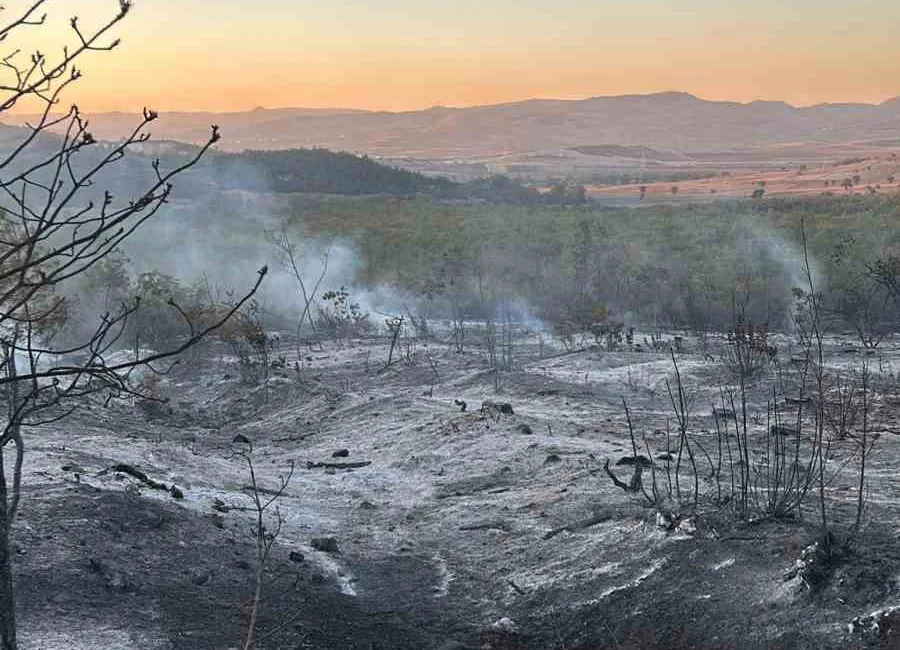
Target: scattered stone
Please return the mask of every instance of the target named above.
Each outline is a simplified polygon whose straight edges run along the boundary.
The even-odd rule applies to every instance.
[[[201,569],[193,569],[191,573],[190,579],[192,583],[199,586],[204,584],[209,581],[211,576],[209,572],[205,570]]]
[[[561,457],[555,453],[551,453],[545,458],[544,465],[552,464],[557,463],[561,461]]]
[[[514,621],[507,617],[503,617],[492,623],[491,628],[503,632],[514,634],[518,632],[518,627]]]
[[[877,610],[868,615],[855,617],[848,625],[848,630],[852,635],[867,637],[873,637],[883,641],[892,640],[880,647],[889,647],[893,648],[900,638],[900,605]]]
[[[517,425],[516,430],[525,435],[532,435],[534,430],[527,424],[524,423]]]
[[[332,458],[344,458],[348,457],[350,453],[348,449],[344,448],[336,451],[332,453]]]
[[[680,517],[678,513],[659,511],[656,512],[656,524],[657,528],[667,531],[671,531],[675,529],[679,522]]]
[[[689,517],[680,521],[677,526],[677,532],[687,535],[692,536],[696,534],[697,530],[696,523],[693,517]]]
[[[372,510],[377,509],[376,505],[366,500],[365,500],[360,503],[359,508],[359,509],[366,510]]]
[[[289,559],[294,562],[301,563],[305,561],[305,557],[302,552],[296,551],[291,551],[289,554]]]
[[[318,551],[334,554],[340,553],[336,538],[332,537],[323,537],[321,538],[313,538],[311,542],[312,548]]]
[[[840,561],[843,551],[832,532],[828,532],[817,541],[804,548],[799,559],[783,575],[785,582],[795,580],[807,590],[814,590],[820,587],[827,581],[836,565]]]

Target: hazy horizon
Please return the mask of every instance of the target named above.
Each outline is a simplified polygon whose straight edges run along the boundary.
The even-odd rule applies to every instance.
[[[491,103],[471,104],[437,104],[405,109],[385,109],[335,105],[327,106],[297,105],[274,105],[270,106],[258,105],[246,108],[224,109],[172,109],[162,106],[149,106],[160,113],[209,113],[214,114],[247,113],[257,111],[281,111],[342,112],[361,112],[407,113],[437,109],[465,109],[518,104],[536,101],[561,102],[576,102],[597,99],[632,97],[647,97],[678,94],[689,95],[703,102],[726,103],[745,105],[756,103],[784,103],[795,109],[800,109],[826,105],[844,105],[877,106],[893,100],[900,99],[900,88],[897,93],[875,101],[825,101],[808,104],[796,104],[777,98],[761,98],[749,100],[717,99],[702,96],[688,90],[667,89],[640,93],[600,94],[572,97],[548,96],[531,96]],[[96,113],[139,113],[141,108],[133,109],[114,109],[94,111]],[[12,109],[8,114],[22,114],[26,111]]]
[[[685,0],[676,8],[659,0],[628,3],[538,0],[526,7],[504,0],[487,4],[466,0],[451,6],[422,6],[407,0],[385,0],[376,10],[350,0],[309,0],[301,5],[280,0],[258,3],[250,13],[243,4],[227,0],[213,8],[164,0],[139,0],[127,20],[114,32],[123,42],[114,57],[98,53],[83,60],[84,78],[73,88],[72,97],[86,112],[136,111],[147,105],[166,111],[238,112],[264,106],[405,111],[441,106],[454,107],[478,106],[543,98],[565,99],[664,92],[676,88],[712,101],[784,101],[798,107],[824,103],[879,103],[900,94],[900,43],[894,38],[892,21],[884,20],[893,6],[886,0],[859,2],[849,15],[839,3],[801,0],[788,6],[769,0],[754,4]],[[51,4],[43,42],[27,41],[26,52],[36,45],[53,55],[73,39],[67,23],[77,6],[83,26],[94,25],[116,12],[116,0],[86,0]]]

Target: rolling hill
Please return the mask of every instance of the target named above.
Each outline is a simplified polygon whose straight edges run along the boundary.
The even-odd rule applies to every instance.
[[[425,110],[395,113],[337,109],[260,109],[236,113],[163,113],[153,128],[154,137],[196,143],[205,140],[210,123],[220,124],[224,135],[222,147],[230,150],[308,148],[317,147],[380,156],[431,159],[473,159],[525,152],[594,147],[651,147],[663,158],[717,152],[745,152],[804,144],[810,146],[830,146],[843,143],[868,143],[874,146],[900,146],[900,97],[877,104],[825,104],[798,108],[782,102],[760,101],[746,103],[707,101],[681,91],[654,94],[599,97],[581,100],[556,100],[538,99],[505,104],[459,108],[436,107]],[[91,115],[91,127],[98,138],[116,140],[137,117],[123,112]],[[23,121],[26,116],[7,116]]]

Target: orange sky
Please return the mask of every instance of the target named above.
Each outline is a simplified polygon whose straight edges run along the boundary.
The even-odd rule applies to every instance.
[[[587,96],[684,90],[708,99],[736,100],[777,99],[800,105],[830,101],[878,102],[900,94],[900,40],[895,36],[900,12],[891,0],[859,0],[851,5],[830,0],[738,0],[704,0],[607,2],[603,0],[532,0],[524,8],[519,0],[459,0],[437,3],[426,0],[301,0],[220,0],[136,0],[134,10],[116,32],[124,41],[116,53],[93,53],[80,62],[86,76],[68,98],[89,112],[138,109],[147,104],[160,110],[244,110],[259,106],[349,107],[394,110],[493,103],[536,97],[578,98]],[[118,0],[47,0],[48,26],[19,35],[3,45],[30,48],[36,43],[51,54],[67,41],[66,19],[77,12],[85,26],[115,12]],[[20,0],[8,0],[6,18],[26,5]]]

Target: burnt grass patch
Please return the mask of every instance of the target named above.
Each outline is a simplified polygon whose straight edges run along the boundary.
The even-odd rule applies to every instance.
[[[23,630],[42,617],[64,618],[71,615],[79,620],[163,636],[169,647],[179,650],[237,648],[243,635],[253,586],[255,548],[244,523],[224,522],[217,515],[201,516],[175,504],[121,492],[108,492],[85,486],[63,484],[45,492],[40,500],[30,498],[14,535],[18,600]],[[437,644],[441,628],[454,627],[441,622],[444,614],[423,595],[435,578],[432,568],[416,557],[383,558],[376,561],[357,560],[367,568],[360,578],[377,586],[354,597],[343,595],[310,566],[290,560],[287,550],[279,547],[269,563],[258,630],[260,649],[343,648],[350,650],[389,648],[416,650]]]
[[[603,462],[634,459],[620,397],[633,407],[634,425],[663,485],[666,408],[658,387],[667,355],[652,353],[606,355],[580,352],[530,361],[503,373],[500,392],[483,360],[435,352],[441,381],[424,361],[380,371],[381,345],[339,348],[315,358],[316,367],[275,372],[266,393],[228,373],[226,364],[181,365],[167,377],[171,411],[149,417],[133,404],[94,405],[72,419],[68,430],[44,430],[31,449],[33,466],[14,534],[21,630],[54,620],[103,625],[144,635],[129,648],[240,648],[254,585],[255,547],[246,499],[244,468],[229,461],[236,434],[252,439],[265,487],[292,461],[299,467],[282,505],[291,522],[269,561],[258,629],[259,649],[436,650],[448,639],[491,650],[577,650],[635,648],[875,648],[893,640],[851,635],[846,625],[856,617],[897,603],[900,593],[893,436],[885,435],[869,465],[869,498],[861,534],[850,542],[839,536],[818,551],[808,551],[821,537],[811,502],[800,521],[737,522],[728,503],[710,504],[710,484],[695,516],[686,508],[677,519],[693,518],[693,530],[663,529],[641,494],[621,492],[602,474]],[[849,531],[855,514],[855,485],[845,476],[828,487],[829,517],[834,531]],[[155,480],[184,488],[185,501],[103,471],[125,462]],[[715,395],[714,366],[686,353],[685,374],[698,390]],[[712,440],[707,398],[700,398],[694,440]],[[483,413],[479,407],[487,401],[513,404],[514,415]],[[852,455],[853,441],[834,446],[833,466]],[[355,469],[328,467],[339,449],[342,460],[367,463]],[[317,549],[311,540],[334,537],[339,551]],[[805,571],[787,577],[797,560],[811,559]],[[342,580],[348,581],[357,595],[341,593]],[[633,468],[614,466],[626,480]],[[453,401],[468,401],[466,414]],[[325,463],[307,470],[309,460]]]

